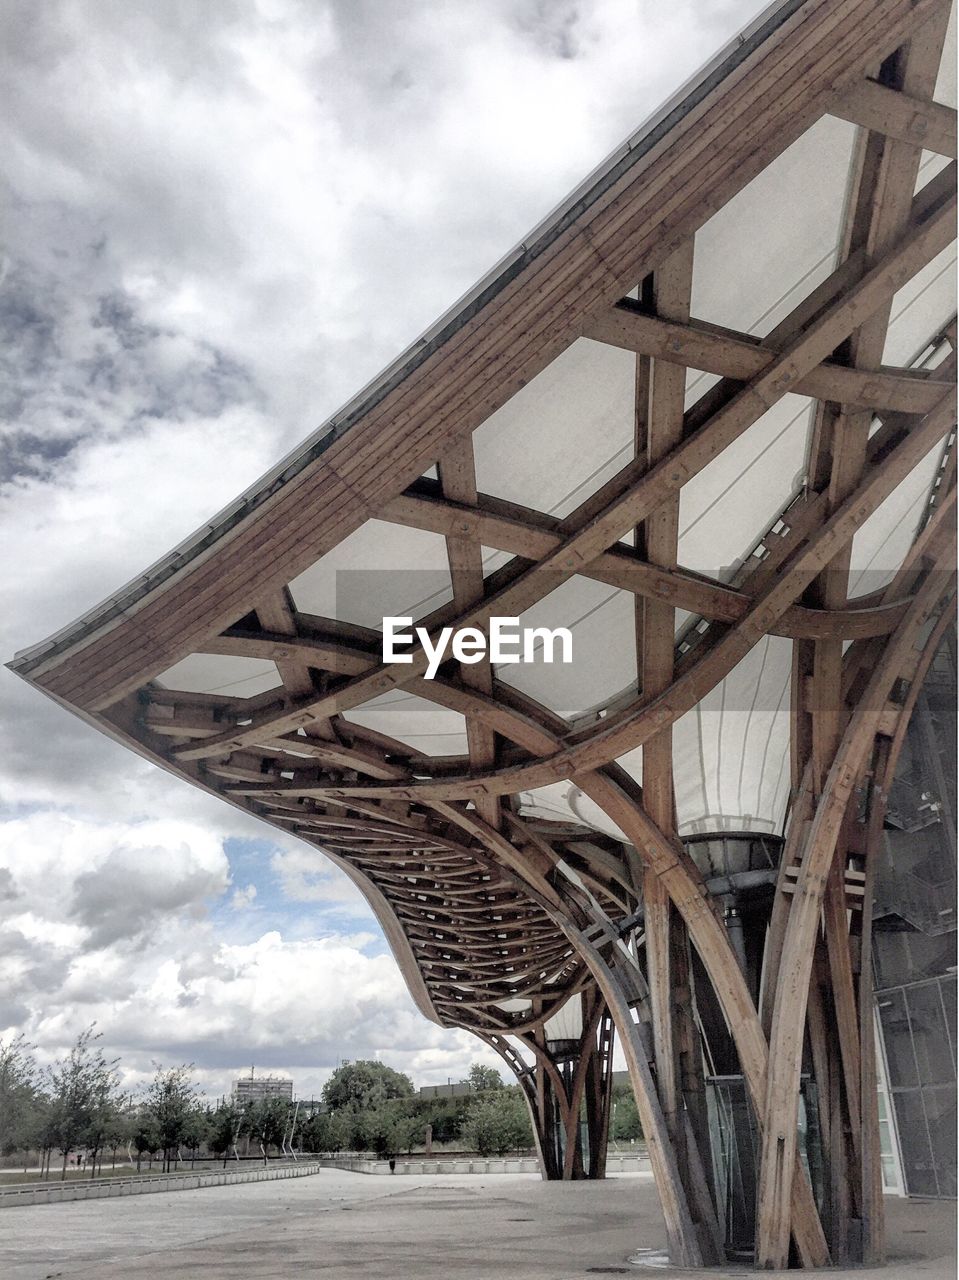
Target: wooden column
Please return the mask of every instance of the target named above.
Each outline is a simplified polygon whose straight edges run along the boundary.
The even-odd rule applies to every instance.
[[[458,610],[465,611],[484,597],[484,581],[481,544],[474,536],[460,532],[450,532],[446,539],[447,552],[454,602]],[[443,496],[467,506],[476,506],[477,493],[472,442],[468,439],[447,450],[437,465]],[[490,767],[495,763],[495,732],[477,717],[467,714],[466,719],[467,739],[471,768],[478,769]],[[460,663],[460,677],[464,685],[488,697],[492,694],[492,667],[487,657],[475,664]],[[477,799],[477,809],[485,820],[497,828],[500,824],[499,801],[494,797]]]
[[[831,1140],[826,1156],[831,1206],[831,1247],[836,1263],[881,1257],[882,1216],[874,1210],[864,1223],[863,1199],[875,1206],[881,1191],[874,1184],[880,1168],[876,1151],[864,1153],[873,1185],[865,1186],[863,1142],[870,1143],[878,1132],[875,1089],[863,1092],[860,1026],[860,940],[850,935],[845,884],[849,848],[842,835],[827,876],[823,902],[823,925],[831,977],[826,1054],[837,1061],[830,1070]],[[888,250],[907,225],[921,153],[919,142],[864,128],[859,135],[840,254],[846,261],[860,253],[870,262]],[[820,796],[847,721],[842,694],[842,643],[837,638],[795,642],[793,691],[794,715],[792,766],[794,780],[808,761],[813,795]],[[858,482],[865,466],[873,412],[825,401],[818,406],[809,465],[809,483],[827,493],[827,509],[834,512]],[[920,102],[932,98],[948,17],[948,5],[880,66],[877,77],[891,98],[901,93]],[[892,302],[890,298],[847,338],[837,355],[852,368],[875,370],[881,365]],[[849,541],[806,595],[808,605],[835,610],[847,607],[851,545]],[[868,913],[857,918],[855,930],[868,932],[872,921]]]
[[[804,847],[785,936],[773,1010],[760,1177],[757,1264],[774,1270],[788,1263],[790,1204],[795,1159],[798,1089],[812,952],[828,877],[851,796],[862,769],[892,685],[909,656],[922,626],[941,598],[945,586],[940,575],[932,571],[916,595],[910,610],[888,643],[882,659],[870,678],[847,728],[831,768]]]
[[[695,1108],[694,1140],[700,1149],[690,1153],[687,1143],[689,1130],[682,1089],[681,1058],[688,1084],[694,1087],[701,1074],[694,1064],[700,1048],[693,1015],[686,949],[688,944],[685,926],[673,908],[667,890],[656,875],[645,874],[643,884],[645,945],[658,1090],[680,1168],[700,1223],[715,1220],[715,1209],[703,1176],[695,1176],[693,1166],[701,1170],[709,1136],[701,1131],[705,1109]],[[686,372],[683,366],[639,354],[636,367],[635,448],[639,463],[649,470],[681,442],[683,436]],[[638,674],[643,697],[657,695],[669,687],[673,677],[675,638],[675,609],[671,603],[642,597],[636,603]],[[690,240],[665,260],[641,288],[641,302],[661,319],[682,324],[689,322],[694,246]],[[671,730],[667,728],[643,744],[643,804],[653,821],[668,837],[676,834]],[[651,565],[673,570],[677,567],[679,496],[676,492],[651,512],[635,538]]]

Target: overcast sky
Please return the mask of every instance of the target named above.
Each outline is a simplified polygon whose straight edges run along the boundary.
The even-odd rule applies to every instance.
[[[598,162],[763,6],[749,0],[103,0],[5,0],[0,9],[0,143],[5,160],[0,305],[0,538],[4,578],[0,657],[32,644],[100,600],[201,524],[328,416],[456,299]],[[416,1012],[375,922],[352,885],[316,854],[144,763],[47,702],[5,670],[1,672],[0,1037],[22,1029],[49,1059],[94,1020],[133,1085],[152,1075],[152,1063],[194,1062],[209,1094],[223,1093],[239,1068],[291,1073],[301,1095],[317,1090],[340,1058],[379,1057],[425,1084],[462,1078],[472,1060],[490,1060],[470,1035],[435,1028]]]

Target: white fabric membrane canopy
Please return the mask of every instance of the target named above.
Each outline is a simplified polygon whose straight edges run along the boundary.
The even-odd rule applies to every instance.
[[[856,126],[826,115],[702,227],[695,237],[692,314],[695,319],[762,338],[837,266],[856,135]],[[479,427],[473,437],[478,492],[561,519],[626,464],[634,450],[635,355],[590,339],[579,339]],[[783,824],[788,788],[790,640],[773,636],[762,639],[737,668],[673,728],[676,798],[680,834],[726,830],[778,834]],[[809,398],[788,394],[681,490],[679,566],[728,582],[803,487],[815,407]],[[378,631],[385,616],[423,617],[453,598],[444,537],[437,534],[372,519],[289,584],[298,611]],[[572,664],[500,665],[494,674],[568,720],[588,722],[637,683],[634,596],[578,575],[563,583],[520,618],[523,626],[569,627],[573,636]],[[938,446],[865,524],[853,542],[850,595],[874,593],[893,576],[923,520],[943,454]],[[883,363],[916,368],[937,363],[942,353],[931,346],[955,314],[955,247],[936,258],[894,298]],[[464,717],[399,689],[346,713],[347,718],[435,757],[467,754]],[[160,675],[158,683],[172,689],[250,697],[282,684],[274,664],[260,659],[193,655]],[[622,833],[571,783],[561,783],[521,795],[524,813],[585,823],[616,837]],[[947,53],[937,82],[936,101],[956,106],[955,69]],[[687,405],[695,403],[717,378],[691,369],[687,376]],[[921,189],[946,163],[940,156],[925,152],[916,187]],[[488,575],[511,557],[484,547],[484,571]],[[619,762],[633,777],[641,778],[641,748]],[[677,610],[677,641],[699,621]]]

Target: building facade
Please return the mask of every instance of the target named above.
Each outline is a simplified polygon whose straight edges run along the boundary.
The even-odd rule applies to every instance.
[[[252,1074],[248,1077],[242,1077],[233,1081],[231,1092],[231,1099],[238,1104],[254,1103],[268,1098],[278,1098],[291,1102],[293,1098],[293,1080],[275,1076],[266,1076],[256,1077]]]

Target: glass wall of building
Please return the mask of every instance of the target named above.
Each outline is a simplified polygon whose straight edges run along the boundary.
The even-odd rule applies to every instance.
[[[890,797],[881,866],[876,893],[875,977],[876,997],[890,1107],[886,1126],[895,1123],[906,1194],[953,1199],[957,1195],[956,950],[956,687],[955,633],[944,641],[918,699]],[[891,1158],[895,1149],[890,1132],[887,1156]]]

